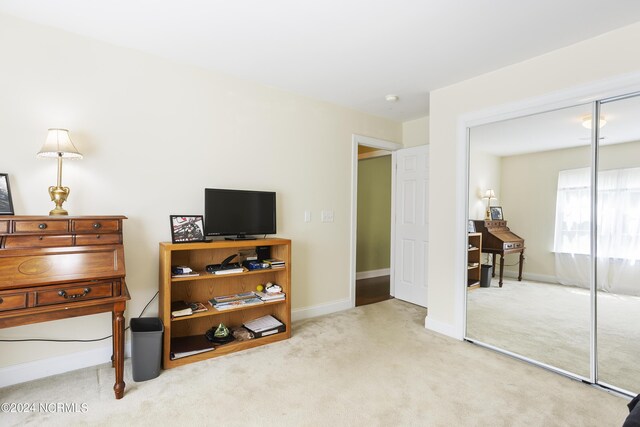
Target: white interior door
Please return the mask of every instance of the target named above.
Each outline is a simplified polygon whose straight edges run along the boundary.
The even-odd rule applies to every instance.
[[[427,271],[428,237],[428,145],[404,149],[396,151],[395,229],[395,297],[424,307],[427,307]]]

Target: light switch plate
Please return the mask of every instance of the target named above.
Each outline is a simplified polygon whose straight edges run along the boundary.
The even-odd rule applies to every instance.
[[[332,210],[322,210],[321,213],[321,222],[333,222],[334,220],[334,211]]]

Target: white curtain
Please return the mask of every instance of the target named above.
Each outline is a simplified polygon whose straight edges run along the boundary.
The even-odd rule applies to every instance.
[[[602,171],[598,175],[598,272],[597,281],[598,289],[611,292],[640,296],[640,282],[636,279],[640,274],[640,167]],[[554,246],[557,280],[563,284],[585,287],[589,287],[590,255],[590,168],[560,171],[558,181]]]

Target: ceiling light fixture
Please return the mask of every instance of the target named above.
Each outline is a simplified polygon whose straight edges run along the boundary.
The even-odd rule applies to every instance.
[[[590,115],[585,117],[582,120],[582,126],[588,129],[591,129],[592,120],[592,116]],[[606,125],[607,121],[602,117],[604,116],[600,116],[599,127],[601,128]]]
[[[399,96],[391,94],[387,95],[386,94],[385,100],[389,102],[397,102],[399,100]]]

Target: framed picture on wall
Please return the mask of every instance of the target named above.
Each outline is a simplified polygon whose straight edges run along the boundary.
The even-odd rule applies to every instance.
[[[475,233],[476,231],[475,224],[473,220],[469,220],[468,223],[468,233]]]
[[[11,193],[9,183],[8,174],[0,173],[0,215],[14,215]]]
[[[203,215],[170,215],[172,243],[200,242],[205,240],[204,232],[203,219]]]
[[[497,206],[493,206],[491,207],[490,208],[491,220],[503,220],[503,212],[502,207]]]

